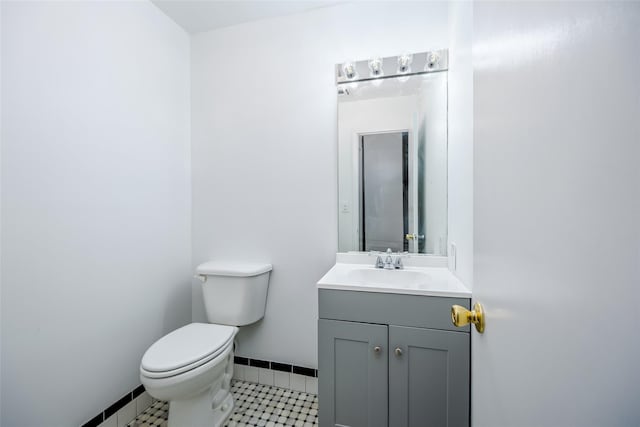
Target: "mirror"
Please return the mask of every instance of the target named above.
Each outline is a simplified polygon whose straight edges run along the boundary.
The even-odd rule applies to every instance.
[[[339,251],[385,251],[388,247],[395,251],[439,255],[447,255],[447,71],[342,83],[338,84]]]

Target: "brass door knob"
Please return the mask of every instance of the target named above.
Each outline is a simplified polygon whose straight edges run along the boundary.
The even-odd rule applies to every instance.
[[[479,333],[483,333],[485,328],[485,316],[483,308],[480,303],[476,302],[473,307],[473,310],[471,311],[459,305],[453,305],[451,309],[451,319],[453,324],[457,327],[461,327],[471,323],[475,324],[476,329]]]
[[[416,240],[420,239],[420,240],[424,239],[424,235],[420,235],[413,233],[409,233],[411,234],[405,234],[405,239],[410,241],[411,240]]]

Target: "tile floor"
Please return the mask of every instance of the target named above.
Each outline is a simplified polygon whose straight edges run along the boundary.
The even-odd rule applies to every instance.
[[[318,425],[318,404],[317,395],[270,386],[234,380],[231,388],[235,401],[235,409],[233,414],[225,425],[227,427],[247,427],[254,426],[277,427],[285,426],[304,427],[313,427]],[[168,403],[157,401],[127,425],[130,427],[167,427]]]

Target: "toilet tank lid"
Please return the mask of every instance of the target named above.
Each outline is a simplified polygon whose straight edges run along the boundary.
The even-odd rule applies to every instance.
[[[232,262],[210,261],[199,265],[196,270],[197,274],[201,275],[222,276],[247,277],[259,275],[268,272],[272,270],[272,265],[267,263],[244,263]]]

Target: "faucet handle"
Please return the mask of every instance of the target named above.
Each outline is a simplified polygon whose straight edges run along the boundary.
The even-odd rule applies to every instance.
[[[402,256],[400,255],[398,255],[395,260],[394,265],[395,269],[403,269]]]
[[[376,260],[375,267],[378,268],[384,268],[384,263],[381,256],[379,255],[378,255]]]
[[[394,269],[394,263],[392,255],[393,253],[391,249],[392,248],[388,248],[386,252],[386,255],[383,266],[386,269],[390,269],[388,270]]]

